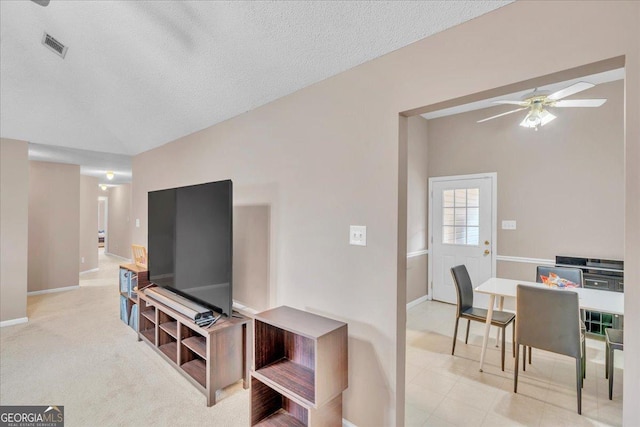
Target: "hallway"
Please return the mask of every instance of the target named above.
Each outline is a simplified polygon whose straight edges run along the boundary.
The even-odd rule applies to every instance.
[[[122,258],[116,256],[105,254],[104,248],[99,248],[98,263],[98,270],[80,274],[79,285],[81,286],[106,286],[110,285],[117,289],[118,283],[119,265],[128,261]]]

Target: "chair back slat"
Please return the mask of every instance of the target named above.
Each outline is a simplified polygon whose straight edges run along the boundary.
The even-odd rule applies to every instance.
[[[147,255],[146,248],[140,245],[132,244],[132,250],[134,262],[136,266],[143,268],[147,268]]]

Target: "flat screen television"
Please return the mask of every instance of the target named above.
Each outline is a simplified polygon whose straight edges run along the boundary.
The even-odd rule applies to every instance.
[[[148,192],[148,258],[149,280],[159,286],[167,289],[226,316],[232,315],[232,180],[221,181]]]

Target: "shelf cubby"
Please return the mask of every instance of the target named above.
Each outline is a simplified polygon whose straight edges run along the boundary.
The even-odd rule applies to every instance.
[[[282,358],[262,368],[255,371],[256,376],[262,377],[262,380],[290,391],[310,405],[315,405],[315,400],[314,388],[315,382],[315,375],[313,369],[304,366],[294,362],[286,358]]]
[[[199,356],[204,359],[206,358],[206,338],[202,336],[197,335],[186,338],[183,338],[182,342],[183,346]]]
[[[161,329],[172,337],[172,338],[177,339],[177,336],[178,322],[174,320],[175,321],[167,321],[163,323],[160,323],[160,329]]]
[[[262,402],[255,409],[252,414],[251,425],[264,427],[269,426],[290,426],[303,427],[308,425],[308,409],[287,398],[254,377],[251,378],[251,400]]]
[[[206,363],[204,359],[198,358],[194,358],[194,359],[184,363],[181,366],[182,370],[183,370],[192,378],[204,388],[207,386],[206,381]]]
[[[150,305],[146,300],[139,300],[139,335],[148,341],[151,345],[155,346],[156,344],[155,328],[156,324],[156,312],[154,306]]]
[[[141,329],[139,332],[142,337],[147,340],[150,344],[154,346],[156,345],[155,334],[155,328],[149,328],[145,329]]]
[[[348,337],[347,324],[342,322],[284,306],[256,314],[254,321],[254,369],[252,373],[251,414],[251,426],[280,426],[289,425],[304,426],[327,425],[341,425],[342,393],[348,386],[347,363],[347,343]]]
[[[140,314],[155,325],[155,310],[153,306],[149,307],[146,307],[144,311]]]
[[[158,346],[159,350],[166,356],[175,363],[177,363],[177,342],[175,341],[170,341],[166,343]]]

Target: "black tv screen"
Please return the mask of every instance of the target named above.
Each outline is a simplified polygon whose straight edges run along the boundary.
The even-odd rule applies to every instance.
[[[166,288],[224,315],[230,316],[232,311],[232,181],[227,180],[197,185],[148,192],[148,256],[149,280],[159,286]]]

